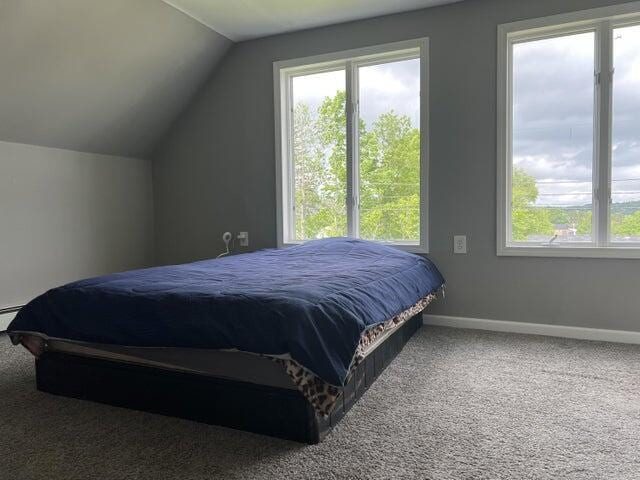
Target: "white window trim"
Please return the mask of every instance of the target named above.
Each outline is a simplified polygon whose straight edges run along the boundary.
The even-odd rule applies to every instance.
[[[353,78],[351,64],[374,64],[384,59],[399,60],[403,51],[407,49],[407,58],[418,58],[414,51],[419,48],[420,68],[420,238],[418,243],[380,242],[415,253],[428,253],[429,169],[429,93],[428,62],[429,38],[416,39],[301,58],[273,62],[275,131],[277,243],[279,248],[302,243],[304,241],[292,241],[285,234],[285,230],[289,229],[289,216],[291,201],[291,183],[289,170],[291,149],[286,128],[290,125],[290,78],[295,74],[299,75],[307,70],[317,72],[324,67],[329,71],[338,66],[342,67],[346,66],[346,84],[351,86],[347,90],[347,193],[349,237],[357,236],[357,232],[350,228],[353,224],[358,229],[357,218],[352,220],[352,216],[357,214],[356,197],[352,191],[357,174],[352,167],[353,155],[358,152],[353,140],[353,125],[358,125],[354,120],[358,113],[351,96],[352,92],[357,91],[357,79]]]
[[[640,23],[640,1],[629,3],[498,25],[497,78],[497,231],[497,256],[569,257],[592,258],[640,258],[640,243],[609,242],[609,202],[610,196],[612,117],[612,76],[601,72],[612,72],[613,55],[612,42],[608,35],[602,35],[610,28]],[[512,135],[511,115],[512,109],[512,44],[522,41],[538,39],[593,30],[596,35],[595,56],[597,81],[594,114],[593,223],[594,241],[587,243],[568,243],[548,245],[520,242],[510,242],[510,214],[512,153],[511,149]]]

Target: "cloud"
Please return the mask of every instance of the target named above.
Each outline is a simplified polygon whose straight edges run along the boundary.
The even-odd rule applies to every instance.
[[[345,90],[345,86],[346,78],[344,70],[336,70],[338,71],[325,72],[308,75],[293,77],[293,99],[294,103],[302,102],[308,104],[312,112],[316,111],[326,97],[333,97],[338,91]]]
[[[419,126],[420,110],[420,72],[418,59],[415,59],[361,67],[359,72],[360,92],[360,115],[367,125],[371,126],[380,115],[392,110],[399,114],[409,116],[415,126]],[[316,112],[324,99],[335,95],[338,90],[345,90],[345,83],[346,79],[344,70],[294,77],[293,86],[294,103],[303,102],[310,106],[312,112]]]
[[[398,114],[410,117],[414,126],[419,126],[420,112],[420,64],[418,59],[413,59],[398,62],[362,67],[359,74],[360,88],[360,116],[369,127],[382,114],[392,109]]]

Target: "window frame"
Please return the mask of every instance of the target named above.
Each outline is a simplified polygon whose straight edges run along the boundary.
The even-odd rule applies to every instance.
[[[640,1],[630,3],[498,25],[497,78],[497,211],[496,232],[498,256],[576,257],[595,258],[640,258],[640,242],[612,242],[610,236],[611,174],[612,164],[613,88],[613,29],[625,26],[640,24]],[[592,242],[582,242],[549,244],[511,241],[511,212],[512,147],[513,135],[512,126],[513,104],[512,88],[513,74],[513,44],[587,32],[595,32],[594,49],[594,144],[592,178]]]
[[[358,162],[357,127],[359,118],[358,103],[358,67],[416,58],[420,59],[420,215],[419,242],[378,242],[416,253],[428,254],[429,164],[429,87],[428,62],[429,38],[419,38],[410,40],[288,60],[273,62],[275,134],[277,242],[278,248],[304,243],[308,240],[294,240],[292,235],[293,221],[293,193],[291,128],[292,124],[292,79],[296,76],[345,69],[346,109],[346,153],[347,183],[346,202],[348,237],[359,238]]]

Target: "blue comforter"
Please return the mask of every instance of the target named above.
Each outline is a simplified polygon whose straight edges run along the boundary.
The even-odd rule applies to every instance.
[[[114,274],[75,282],[49,291],[22,308],[8,329],[10,333],[37,332],[51,337],[106,344],[137,346],[231,349],[270,355],[290,354],[293,359],[333,385],[343,385],[363,330],[385,321],[415,304],[418,300],[440,288],[444,281],[436,267],[427,259],[383,245],[352,239],[324,239],[284,249],[274,249],[181,265],[159,267]]]

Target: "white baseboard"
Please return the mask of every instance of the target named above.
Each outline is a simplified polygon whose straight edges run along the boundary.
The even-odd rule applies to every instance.
[[[640,344],[640,332],[613,330],[566,326],[530,323],[462,317],[423,314],[423,324],[458,328],[475,329],[504,332],[539,335],[568,338],[634,344]]]
[[[0,314],[0,332],[5,331],[7,328],[10,322],[12,321],[16,314],[16,312],[14,312],[10,313]]]

